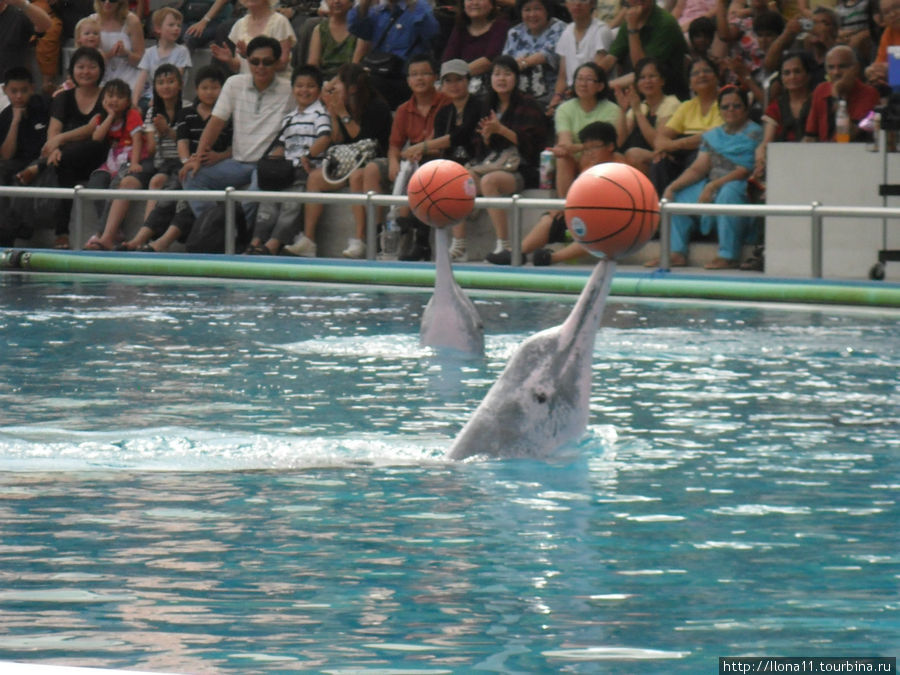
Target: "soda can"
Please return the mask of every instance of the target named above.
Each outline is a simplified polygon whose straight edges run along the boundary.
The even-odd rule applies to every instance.
[[[555,186],[555,158],[551,149],[548,148],[541,152],[539,168],[540,184],[540,189],[552,190]]]

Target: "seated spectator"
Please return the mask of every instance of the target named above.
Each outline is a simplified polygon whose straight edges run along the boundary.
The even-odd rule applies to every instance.
[[[100,83],[104,73],[105,64],[102,54],[95,49],[82,47],[75,50],[71,58],[68,74],[75,87],[60,93],[51,102],[50,120],[47,130],[47,141],[41,151],[41,160],[28,166],[17,177],[21,184],[29,185],[48,164],[55,167],[60,187],[73,187],[77,184],[84,184],[93,170],[104,161],[108,149],[105,143],[91,139],[94,130],[93,119],[103,112]],[[72,200],[59,200],[55,219],[57,223],[54,248],[69,248],[69,223]]]
[[[361,0],[349,11],[348,18],[351,33],[359,38],[353,60],[366,66],[364,59],[378,54],[394,58],[384,64],[384,72],[369,71],[374,88],[383,94],[392,110],[410,97],[410,87],[401,75],[411,67],[410,58],[414,55],[431,53],[432,41],[438,37],[439,27],[428,2],[413,2],[408,4],[403,0],[387,0],[375,3],[371,0]]]
[[[450,159],[464,165],[473,159],[478,151],[477,139],[479,123],[487,113],[484,97],[469,94],[468,64],[460,59],[453,59],[441,65],[441,91],[449,97],[451,104],[443,107],[436,114],[433,136],[421,144],[420,151],[439,151],[443,158]],[[467,261],[465,220],[453,226],[451,245],[449,251],[452,260],[456,262]]]
[[[658,193],[662,194],[666,186],[692,162],[701,143],[703,133],[722,124],[717,101],[717,94],[719,87],[718,73],[715,64],[707,58],[699,57],[692,62],[690,73],[691,88],[694,94],[693,98],[681,103],[667,123],[658,132],[655,137],[653,162],[650,169],[650,177]]]
[[[133,89],[140,72],[138,68],[145,50],[144,34],[141,19],[128,9],[128,5],[122,0],[111,2],[107,0],[94,0],[95,13],[91,16],[96,19],[100,26],[101,51],[106,62],[104,77],[104,83],[114,79],[122,80]]]
[[[689,26],[687,32],[688,51],[687,55],[689,63],[695,58],[703,56],[714,60],[723,57],[727,49],[722,41],[716,39],[716,24],[714,19],[703,16],[693,20]]]
[[[703,134],[700,151],[695,161],[667,187],[663,194],[664,198],[679,203],[743,204],[747,202],[747,181],[753,171],[756,149],[762,138],[762,128],[749,118],[749,104],[747,93],[734,85],[728,85],[719,92],[718,107],[722,112],[725,123]],[[718,256],[704,267],[711,270],[738,268],[741,252],[752,218],[724,215],[698,217],[687,215],[673,215],[671,219],[671,252],[670,262],[671,266],[686,266],[690,234],[698,228],[702,234],[710,234],[715,224],[718,240]],[[659,259],[647,262],[646,266],[658,266]]]
[[[131,90],[123,80],[114,79],[106,83],[101,94],[102,103],[105,115],[97,115],[92,122],[95,128],[92,134],[93,140],[107,143],[109,147],[107,157],[103,164],[91,174],[86,187],[94,189],[113,187],[138,188],[145,187],[150,176],[143,164],[148,155],[142,132],[143,121],[140,112],[131,105]],[[92,236],[85,245],[85,250],[110,251],[116,246],[119,233],[119,226],[129,206],[126,200],[115,200],[108,206],[109,214],[102,235]],[[95,202],[99,207],[98,216],[102,214],[102,202]]]
[[[163,64],[172,64],[179,70],[179,78],[183,81],[186,69],[190,68],[192,64],[191,56],[186,46],[177,44],[182,28],[182,14],[169,6],[155,11],[152,16],[153,29],[157,37],[157,43],[146,50],[138,66],[140,71],[135,84],[133,94],[133,104],[143,111],[147,110],[153,96],[153,88],[150,84],[154,82],[156,69]]]
[[[545,114],[534,101],[520,92],[518,86],[518,65],[512,57],[502,55],[495,60],[491,73],[491,86],[488,96],[488,113],[480,122],[478,128],[481,149],[478,154],[479,158],[485,158],[490,153],[499,153],[509,148],[517,148],[519,159],[518,169],[513,170],[499,169],[481,174],[471,171],[479,194],[486,197],[509,196],[524,189],[537,187],[539,156],[547,131]],[[491,220],[497,239],[494,251],[488,255],[488,259],[510,249],[507,211],[503,209],[489,208],[487,212]]]
[[[325,79],[329,80],[336,76],[338,69],[344,64],[352,62],[358,38],[350,33],[347,18],[352,3],[348,0],[328,0],[329,13],[326,19],[318,23],[311,36],[307,63],[319,67]]]
[[[625,161],[649,176],[657,134],[667,123],[681,103],[674,95],[664,95],[664,80],[660,66],[655,59],[647,57],[636,63],[634,84],[616,89],[615,93],[620,109],[618,124],[619,147],[624,151]]]
[[[684,67],[687,51],[687,47],[682,30],[675,18],[652,0],[633,0],[626,10],[624,30],[620,29],[607,54],[597,62],[608,73],[617,65],[622,73],[631,74],[636,63],[646,56],[654,57],[666,68],[665,77],[667,85],[666,93],[670,93],[682,98],[688,96],[688,87],[684,75]],[[612,81],[614,87],[619,85],[619,81]]]
[[[434,65],[428,55],[416,55],[410,58],[407,78],[413,95],[407,102],[399,107],[394,115],[386,158],[379,158],[365,165],[363,176],[362,192],[385,193],[398,177],[401,159],[417,162],[435,158],[438,153],[418,145],[433,134],[435,116],[449,101],[446,95],[436,90],[435,85],[436,75]],[[287,249],[297,256],[316,257],[316,242],[305,232]],[[415,231],[416,247],[410,259],[422,259],[427,257],[429,232],[428,227]],[[401,213],[406,213],[408,209],[402,209]]]
[[[280,48],[276,73],[290,88],[290,58],[291,50],[296,41],[296,36],[290,23],[284,16],[273,9],[273,3],[268,0],[240,0],[248,12],[235,22],[227,37],[233,49],[226,44],[210,44],[212,56],[223,65],[229,73],[250,74],[252,70],[248,61],[249,57],[248,46],[255,37],[264,36],[273,38],[279,42]]]
[[[836,0],[834,10],[838,20],[838,43],[849,46],[867,63],[871,56],[874,45],[871,27],[874,23],[874,12],[877,0]]]
[[[357,64],[345,64],[339,68],[337,76],[325,85],[322,96],[324,104],[331,118],[332,142],[347,144],[367,139],[376,139],[378,143],[378,157],[386,156],[388,149],[388,139],[391,126],[391,112],[386,102],[372,86],[367,72]],[[307,192],[325,192],[337,190],[348,185],[351,191],[359,193],[364,191],[364,167],[353,171],[343,183],[336,185],[324,180],[322,167],[316,167],[310,172],[307,182]],[[351,206],[356,225],[355,236],[350,238],[347,247],[341,254],[349,258],[361,258],[365,256],[366,211],[363,204]],[[309,202],[303,208],[304,235],[307,240],[315,243],[315,232],[325,204]]]
[[[556,109],[567,97],[567,93],[574,85],[575,70],[583,64],[596,61],[600,55],[605,55],[613,42],[614,37],[610,28],[593,16],[594,0],[568,0],[565,6],[573,20],[564,29],[555,48],[559,59],[559,67],[554,93],[547,108],[547,115],[553,115]]]
[[[566,26],[564,22],[553,16],[553,5],[551,0],[517,0],[517,9],[521,16],[521,22],[509,30],[502,53],[514,57],[520,67],[520,90],[533,98],[541,107],[546,109],[554,92],[559,70],[559,57],[555,50],[560,37]]]
[[[888,84],[888,47],[900,44],[900,0],[882,0],[881,13],[884,27],[873,63],[868,66],[865,71],[866,80],[869,84],[879,88],[886,88]]]
[[[880,95],[877,89],[862,82],[859,78],[859,66],[855,52],[847,46],[839,45],[830,50],[825,60],[829,81],[818,85],[813,92],[811,106],[806,125],[804,141],[834,141],[835,115],[838,100],[846,100],[850,121],[850,141],[868,141],[868,135],[859,129],[859,122],[871,112],[880,102]]]
[[[619,121],[620,107],[610,100],[611,92],[607,85],[606,73],[592,61],[581,65],[576,71],[574,81],[575,98],[570,99],[557,108],[555,115],[556,142],[552,149],[556,163],[556,193],[560,196],[566,195],[572,182],[578,173],[580,146],[576,141],[579,131],[592,122],[603,121],[614,125]]]
[[[751,92],[756,109],[750,112],[757,120],[761,114],[761,107],[766,99],[765,84],[773,69],[765,67],[766,51],[782,32],[784,27],[784,20],[780,13],[768,10],[768,0],[752,0],[748,8],[742,0],[732,0],[731,5],[725,0],[719,0],[717,12],[717,35],[728,47],[728,56],[720,62],[720,81],[737,85]]]
[[[31,53],[31,40],[36,34],[40,35],[53,28],[53,22],[50,16],[42,9],[26,0],[3,0],[0,4],[0,34],[3,38],[0,42],[0,65],[4,70],[14,67],[27,67]]]
[[[770,102],[763,117],[764,137],[756,152],[756,172],[758,176],[763,176],[766,163],[766,152],[768,144],[772,142],[798,142],[803,140],[811,103],[811,81],[812,59],[807,52],[795,51],[786,53],[779,70],[782,85],[780,94]]]
[[[532,261],[535,266],[544,266],[585,256],[586,252],[582,246],[571,240],[562,211],[545,212],[522,242],[523,259],[533,252]],[[578,137],[582,148],[579,158],[579,172],[595,165],[608,162],[622,162],[624,158],[616,150],[616,128],[607,122],[593,122],[584,127],[579,133]],[[490,263],[506,265],[511,264],[511,254],[509,250],[487,257]],[[567,246],[555,251],[545,247],[552,244],[569,242]]]
[[[221,190],[227,187],[242,187],[249,184],[255,189],[256,165],[281,129],[281,121],[292,105],[291,86],[288,81],[276,75],[276,70],[281,61],[281,43],[275,38],[263,35],[253,38],[246,48],[247,60],[252,73],[235,75],[227,79],[201,137],[195,155],[185,164],[182,179],[185,189]],[[212,164],[204,163],[204,159],[231,120],[234,138],[231,157]],[[254,221],[257,205],[254,201],[241,204],[248,224]],[[213,206],[212,202],[190,201],[191,209],[197,217]]]
[[[672,16],[676,18],[682,30],[687,34],[693,21],[699,18],[707,18],[715,21],[718,0],[676,0],[675,4],[671,11]]]
[[[166,63],[159,66],[156,70],[153,82],[153,99],[144,117],[144,134],[148,154],[152,158],[145,161],[142,176],[150,175],[148,187],[153,190],[176,190],[181,188],[179,176],[182,164],[177,142],[177,122],[183,105],[182,96],[182,75],[174,64]],[[118,199],[111,206],[104,235],[105,241],[116,238],[110,234],[118,233],[118,228],[128,211],[129,203],[124,201],[120,207]],[[172,201],[157,202],[154,198],[146,203],[144,219],[145,223],[155,210],[168,211],[170,219],[174,214],[176,203]],[[139,234],[129,241],[116,246],[116,250],[135,250],[148,241],[139,229]],[[144,187],[136,184],[138,179],[130,178],[122,181],[120,185],[123,189]]]
[[[41,89],[44,94],[49,96],[55,91],[60,67],[60,60],[63,41],[63,20],[56,12],[56,7],[58,0],[33,0],[37,7],[45,12],[50,19],[51,23],[50,27],[40,33],[34,41],[34,49],[35,61],[41,76]]]
[[[205,167],[217,164],[231,155],[232,133],[231,121],[227,122],[223,130],[204,154],[198,155],[197,149],[207,122],[211,119],[213,110],[222,88],[225,77],[221,69],[211,64],[199,69],[195,76],[195,87],[196,97],[193,105],[181,108],[176,115],[176,138],[179,161],[182,165],[179,171],[177,189],[170,182],[165,187],[179,190],[188,170],[194,165]],[[133,239],[127,242],[127,249],[133,250],[159,252],[167,250],[174,242],[185,240],[194,221],[193,211],[185,204],[168,201],[158,203],[145,220]]]
[[[470,76],[470,89],[472,93],[482,93],[487,91],[485,76],[490,69],[493,59],[500,55],[506,40],[510,25],[506,17],[498,12],[496,0],[458,0],[457,18],[442,55],[441,61],[445,62],[454,59],[460,59],[468,63]]]
[[[27,166],[38,159],[45,142],[49,113],[42,97],[35,94],[33,76],[26,67],[14,66],[6,71],[3,78],[3,91],[10,104],[0,112],[0,185],[12,185],[16,175]],[[10,198],[0,196],[0,246],[12,246],[17,236],[30,237],[30,223],[20,221],[10,210]]]
[[[269,156],[289,159],[295,168],[295,181],[287,190],[294,192],[304,192],[309,172],[322,165],[322,154],[331,142],[331,118],[320,99],[322,84],[322,74],[315,66],[305,65],[295,70],[293,77],[293,92],[296,108],[283,119],[280,133],[276,138]],[[260,205],[246,254],[278,255],[285,242],[293,240],[297,229],[294,224],[300,214],[302,203],[297,200],[287,200],[283,203],[266,202]]]
[[[205,47],[215,40],[220,30],[229,23],[232,16],[233,0],[188,0],[183,6],[184,20],[182,38],[189,50],[195,50]]]

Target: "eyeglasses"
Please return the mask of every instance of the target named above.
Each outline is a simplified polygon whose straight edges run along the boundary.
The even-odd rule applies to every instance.
[[[741,103],[731,103],[727,104],[720,104],[719,107],[720,111],[740,110],[744,108],[744,105]]]
[[[270,67],[275,64],[275,59],[267,58],[249,58],[248,63],[252,66],[257,66]]]

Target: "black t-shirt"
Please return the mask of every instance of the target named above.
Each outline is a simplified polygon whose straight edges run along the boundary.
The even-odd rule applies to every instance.
[[[196,105],[191,105],[180,110],[176,116],[176,137],[178,141],[183,140],[189,140],[189,149],[192,154],[196,151],[201,137],[210,117],[204,119],[197,111]],[[232,144],[233,129],[231,120],[228,120],[222,132],[212,145],[211,149],[215,152],[222,152],[228,149]]]
[[[434,129],[434,139],[450,134],[450,147],[442,153],[445,158],[464,163],[474,158],[478,149],[478,141],[480,137],[477,131],[479,121],[488,114],[488,108],[487,101],[482,97],[471,95],[467,100],[461,115],[457,111],[456,106],[452,103],[443,107],[435,114]]]
[[[66,132],[83,126],[97,115],[105,116],[105,112],[102,107],[102,97],[98,94],[97,99],[92,109],[86,114],[79,109],[75,95],[76,89],[70,89],[59,94],[54,97],[51,105],[50,116],[62,122],[62,131]]]
[[[342,143],[351,143],[365,139],[375,139],[378,144],[378,156],[383,157],[387,155],[387,151],[392,121],[392,114],[389,106],[382,98],[376,97],[368,102],[367,108],[364,112],[362,121],[359,123],[360,131],[358,135],[354,137],[349,134],[343,123],[339,121],[343,138]]]
[[[46,104],[41,96],[33,95],[28,102],[24,116],[19,124],[17,136],[16,150],[13,159],[29,162],[39,157],[42,148],[46,141],[49,116]],[[7,137],[12,123],[13,111],[12,106],[7,106],[0,114],[0,145],[4,142]]]

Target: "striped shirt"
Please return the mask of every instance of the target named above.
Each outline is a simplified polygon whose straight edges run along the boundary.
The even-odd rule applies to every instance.
[[[292,87],[288,81],[276,76],[265,90],[260,91],[254,86],[252,74],[238,74],[227,78],[213,110],[213,115],[220,119],[232,121],[233,131],[232,158],[240,162],[256,162],[263,156],[281,129],[282,120],[293,104]]]
[[[201,137],[209,118],[205,119],[197,112],[196,105],[192,105],[181,109],[176,117],[177,123],[176,129],[177,141],[188,140],[191,155],[196,152]],[[232,126],[229,120],[218,138],[214,142],[210,148],[215,152],[222,152],[228,149],[232,143]]]
[[[291,160],[295,166],[299,165],[300,158],[309,154],[309,149],[318,138],[331,135],[331,118],[321,101],[317,100],[303,110],[296,109],[284,117],[282,124],[282,129],[278,137],[278,144],[283,146],[285,150],[285,158]],[[320,166],[322,161],[321,157],[310,158],[313,166]]]

